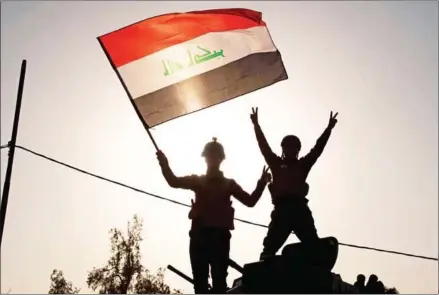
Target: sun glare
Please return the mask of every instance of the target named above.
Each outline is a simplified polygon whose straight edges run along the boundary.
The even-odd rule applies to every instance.
[[[224,147],[226,158],[221,167],[226,177],[235,178],[238,180],[246,182],[247,179],[253,187],[253,180],[258,177],[264,163],[263,162],[256,144],[252,128],[248,119],[246,105],[242,106],[242,111],[239,107],[227,106],[215,106],[202,112],[195,112],[190,115],[181,117],[163,126],[162,132],[159,132],[161,138],[158,141],[160,146],[169,158],[171,166],[176,175],[180,176],[194,174],[204,174],[206,171],[206,165],[204,159],[201,155],[204,146],[215,136]],[[198,99],[192,98],[187,108],[190,111],[197,107]],[[234,118],[233,123],[230,122],[224,123],[224,119],[229,117]]]

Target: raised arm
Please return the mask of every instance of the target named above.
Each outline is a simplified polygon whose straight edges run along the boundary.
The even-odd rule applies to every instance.
[[[250,194],[244,191],[241,186],[239,186],[233,179],[231,185],[232,195],[239,201],[243,204],[248,207],[254,207],[260,199],[267,183],[271,181],[271,175],[268,170],[264,165],[263,171],[261,177],[258,181],[255,190]]]
[[[330,117],[328,125],[323,132],[316,142],[315,146],[311,149],[311,150],[303,159],[303,163],[307,172],[311,171],[310,170],[322,153],[328,141],[331,134],[332,129],[334,128],[337,122],[336,118],[338,114],[337,112],[334,116],[332,110],[330,116]]]
[[[169,186],[175,188],[188,189],[193,190],[196,188],[198,181],[198,176],[194,175],[182,177],[177,177],[170,168],[168,160],[162,151],[157,151],[157,158],[162,171],[162,173]]]
[[[258,108],[252,108],[252,113],[250,117],[253,123],[256,137],[260,150],[266,162],[271,169],[277,160],[277,157],[275,153],[273,153],[259,124],[258,119]]]

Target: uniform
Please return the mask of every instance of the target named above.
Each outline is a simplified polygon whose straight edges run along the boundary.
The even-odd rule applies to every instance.
[[[252,207],[259,201],[266,184],[259,180],[257,186],[252,194],[247,193],[232,179],[225,178],[221,171],[201,176],[194,175],[183,177],[176,177],[166,163],[162,160],[161,165],[163,174],[171,187],[192,190],[195,194],[195,200],[189,213],[189,217],[192,221],[191,229],[189,233],[190,239],[190,243],[189,252],[190,256],[194,282],[195,294],[205,294],[209,291],[208,287],[209,265],[211,269],[212,279],[212,293],[225,293],[227,289],[227,285],[226,281],[229,262],[230,242],[231,232],[234,228],[234,210],[231,199],[232,196],[248,207]]]
[[[273,182],[270,187],[274,209],[271,214],[271,220],[267,234],[263,242],[263,250],[261,254],[261,259],[267,256],[275,255],[285,242],[292,230],[302,243],[306,244],[311,253],[315,253],[317,245],[318,236],[313,217],[306,198],[309,189],[306,179],[312,167],[322,152],[331,134],[331,129],[327,128],[317,141],[315,146],[306,156],[299,159],[287,159],[279,157],[272,152],[259,125],[255,124],[255,131],[259,146],[264,157],[271,170],[273,177]]]

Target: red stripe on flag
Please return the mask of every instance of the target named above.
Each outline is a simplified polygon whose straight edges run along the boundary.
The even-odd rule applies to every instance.
[[[258,26],[265,26],[260,12],[247,9],[219,9],[215,10],[197,11],[185,13],[175,13],[163,15],[144,20],[99,37],[99,38],[116,68],[166,48],[195,38],[210,32],[220,32],[232,30],[245,29]]]

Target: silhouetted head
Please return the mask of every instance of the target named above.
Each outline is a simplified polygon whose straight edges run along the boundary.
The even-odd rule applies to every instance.
[[[373,274],[371,274],[369,278],[368,282],[373,283],[374,283],[378,282],[378,278],[377,275]]]
[[[357,282],[362,283],[363,286],[365,283],[366,278],[363,274],[359,274],[357,277]]]
[[[220,166],[222,162],[225,158],[225,154],[223,146],[219,143],[217,142],[217,138],[214,137],[212,141],[206,144],[202,153],[202,155],[205,159],[206,163],[209,168],[218,167]]]
[[[301,148],[301,143],[298,137],[294,135],[288,135],[283,138],[281,144],[283,156],[283,157],[288,158],[297,158]]]

